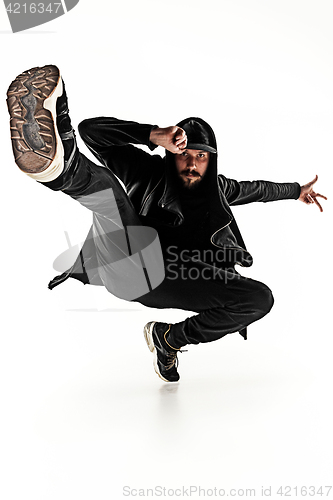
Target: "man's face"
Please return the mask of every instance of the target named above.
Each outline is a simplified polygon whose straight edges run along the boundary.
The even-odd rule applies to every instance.
[[[179,178],[184,188],[189,189],[193,189],[197,187],[202,180],[205,175],[208,168],[209,161],[210,157],[210,153],[206,151],[200,150],[186,149],[180,154],[175,154],[175,160],[176,170]]]

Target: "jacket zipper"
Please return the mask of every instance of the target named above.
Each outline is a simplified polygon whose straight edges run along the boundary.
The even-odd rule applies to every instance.
[[[213,234],[210,239],[211,243],[218,248],[228,248],[232,249],[235,247],[231,247],[225,246],[221,247],[215,244],[212,240],[212,239],[216,233],[228,226],[229,226],[232,221],[228,221],[230,222],[226,224],[226,225],[220,228],[216,231]],[[239,262],[235,262],[242,267],[246,267],[244,265]],[[247,252],[244,248],[240,247],[239,248],[241,249],[246,252]]]
[[[211,243],[215,246],[219,248],[221,248],[221,247],[215,244],[212,240],[212,239],[216,233],[228,226],[233,221],[229,221],[226,225],[220,228],[216,231],[213,234],[210,239]]]
[[[143,210],[148,199],[152,194],[158,186],[162,179],[162,177],[153,189],[147,196],[144,201],[141,207],[139,214],[141,214]],[[218,229],[218,230],[214,232],[210,239],[211,243],[218,248],[222,248],[214,243],[212,240],[212,239],[216,233],[228,226],[233,221],[229,221],[226,225]],[[232,247],[228,247],[224,246],[224,248],[234,248]],[[240,265],[243,267],[244,267],[241,263],[237,263]],[[245,251],[247,251],[241,247],[238,248],[240,248]]]

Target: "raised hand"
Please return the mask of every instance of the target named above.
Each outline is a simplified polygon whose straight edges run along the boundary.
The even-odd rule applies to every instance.
[[[321,212],[323,212],[322,206],[321,205],[317,199],[319,197],[323,198],[323,199],[327,200],[327,197],[318,193],[316,193],[313,189],[313,185],[317,182],[318,178],[318,175],[316,175],[315,179],[312,181],[302,186],[301,187],[301,191],[300,195],[299,200],[309,205],[315,203],[318,207]]]
[[[150,136],[150,141],[154,144],[163,147],[172,153],[176,154],[180,154],[186,147],[187,142],[187,138],[186,134],[184,130],[177,126],[168,126],[170,127],[161,128],[159,127],[152,130]]]

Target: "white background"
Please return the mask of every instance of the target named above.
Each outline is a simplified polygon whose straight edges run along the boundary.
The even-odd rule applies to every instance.
[[[261,497],[261,488],[272,486],[271,498],[283,498],[276,493],[279,486],[332,486],[332,299],[331,230],[333,42],[333,3],[329,0],[162,0],[82,1],[66,15],[43,26],[13,35],[3,7],[1,11],[1,129],[2,203],[1,283],[2,297],[1,332],[1,499],[102,500],[123,498],[123,487],[140,488],[196,486],[207,488],[256,488],[256,497]],[[305,183],[318,176],[317,190],[329,197],[323,212],[293,200],[236,207],[234,212],[255,265],[242,273],[266,283],[273,291],[276,305],[268,316],[249,327],[249,341],[245,342],[236,333],[211,344],[192,346],[180,358],[180,384],[164,384],[153,372],[152,358],[141,334],[147,320],[180,321],[192,313],[173,310],[156,311],[114,298],[102,288],[89,287],[73,280],[51,291],[46,286],[55,273],[52,261],[67,248],[65,230],[73,245],[85,239],[92,217],[84,208],[61,193],[51,192],[25,176],[16,166],[12,155],[5,98],[9,83],[23,70],[52,63],[59,66],[65,80],[74,127],[86,117],[106,115],[166,126],[188,116],[200,116],[210,123],[217,134],[220,172],[239,180],[259,179]],[[89,155],[80,139],[80,149]]]

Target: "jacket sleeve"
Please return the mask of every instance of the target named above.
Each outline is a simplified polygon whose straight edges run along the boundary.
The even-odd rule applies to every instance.
[[[225,195],[229,205],[240,205],[255,202],[266,202],[287,199],[299,199],[301,189],[299,183],[295,182],[291,183],[277,183],[263,180],[249,181],[238,181],[224,177],[223,175],[219,175],[219,182]]]
[[[80,135],[90,151],[94,154],[97,159],[114,173],[125,185],[128,190],[139,176],[142,182],[145,177],[149,178],[157,174],[156,169],[158,170],[161,165],[162,158],[158,155],[152,155],[133,145],[147,145],[152,152],[157,146],[149,141],[151,130],[157,126],[146,124],[140,124],[136,122],[121,120],[111,117],[96,117],[98,118],[87,119],[81,122],[78,127]]]

